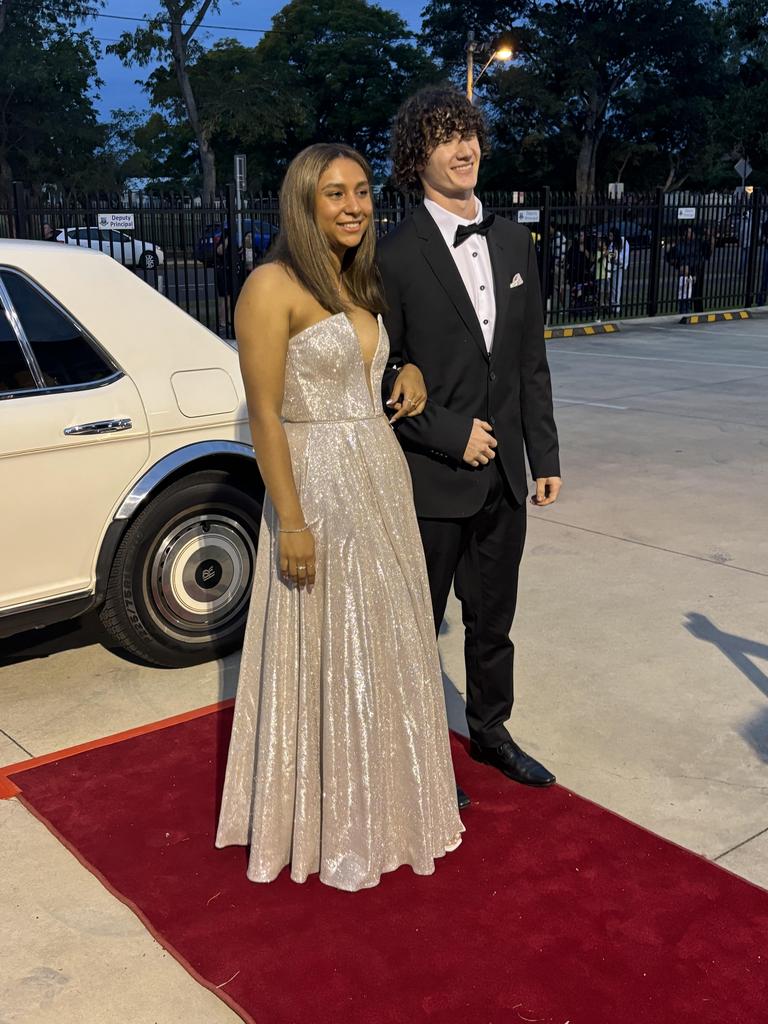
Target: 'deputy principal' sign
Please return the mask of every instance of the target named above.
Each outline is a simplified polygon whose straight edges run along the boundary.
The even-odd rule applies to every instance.
[[[106,213],[98,215],[98,228],[104,230],[110,229],[115,230],[134,230],[134,213]]]

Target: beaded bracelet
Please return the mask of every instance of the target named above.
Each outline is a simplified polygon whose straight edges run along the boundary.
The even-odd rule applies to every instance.
[[[283,533],[293,534],[297,534],[309,530],[309,525],[305,525],[302,529],[288,529],[278,528],[278,532]]]

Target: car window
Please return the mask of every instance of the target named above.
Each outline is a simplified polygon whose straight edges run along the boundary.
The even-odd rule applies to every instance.
[[[6,311],[0,298],[0,393],[7,393],[34,388],[36,385],[7,316]]]
[[[48,387],[72,386],[98,382],[112,376],[116,370],[96,350],[72,321],[34,286],[17,273],[3,271],[0,277],[6,288]]]

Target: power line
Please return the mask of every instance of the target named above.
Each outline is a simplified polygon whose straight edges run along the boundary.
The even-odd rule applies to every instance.
[[[197,27],[222,31],[230,31],[263,34],[275,31],[281,31],[270,28],[262,28],[235,26],[218,25],[203,22]],[[93,12],[90,17],[144,23],[156,22],[159,19],[146,17],[128,16]],[[171,22],[166,19],[160,19],[159,24],[165,27],[170,26]],[[190,23],[186,22],[182,22],[180,27],[184,28],[189,27]]]

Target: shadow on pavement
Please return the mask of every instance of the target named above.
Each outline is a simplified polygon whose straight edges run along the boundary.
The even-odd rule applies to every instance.
[[[0,640],[0,666],[46,657],[68,650],[77,649],[105,642],[105,637],[96,613],[89,613],[78,618],[63,621],[38,629],[31,630]]]
[[[757,657],[768,661],[768,644],[763,643],[723,631],[716,627],[712,621],[700,613],[688,612],[685,627],[695,638],[712,643],[764,696],[768,698],[768,675],[750,659]],[[745,724],[741,731],[744,737],[764,762],[768,762],[768,708],[762,710]]]
[[[719,630],[705,615],[689,612],[687,615],[688,621],[684,623],[686,629],[695,637],[709,642],[716,646],[763,694],[768,698],[768,676],[750,660],[750,656],[768,660],[768,645]]]

